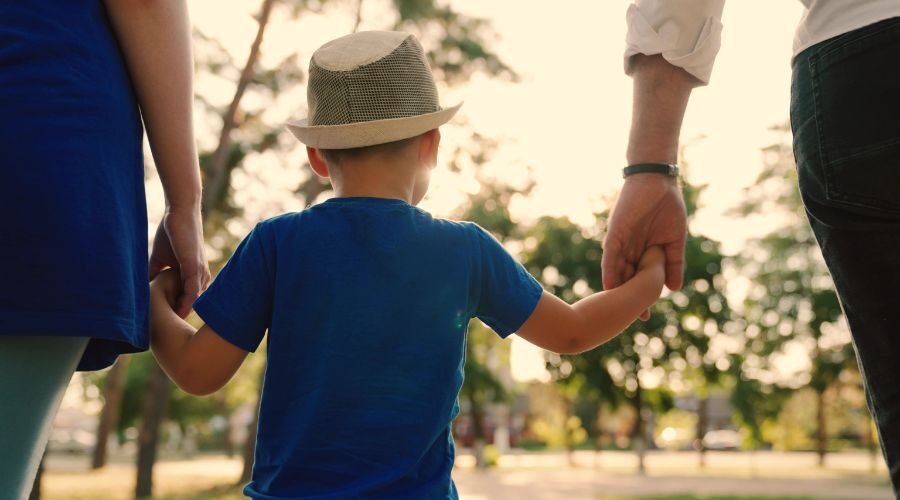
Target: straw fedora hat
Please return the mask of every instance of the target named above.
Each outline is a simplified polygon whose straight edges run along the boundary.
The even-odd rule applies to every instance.
[[[386,143],[413,137],[436,128],[450,120],[463,103],[447,108],[441,108],[437,91],[430,68],[421,45],[410,33],[387,31],[366,31],[348,35],[326,43],[313,54],[310,63],[307,96],[309,111],[309,118],[287,123],[288,127],[295,137],[308,146],[323,149],[349,149]]]

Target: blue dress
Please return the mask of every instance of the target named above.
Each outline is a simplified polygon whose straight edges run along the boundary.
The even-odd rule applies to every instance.
[[[120,353],[142,351],[148,347],[148,237],[140,114],[125,63],[100,0],[54,0],[24,1],[0,0],[0,336],[78,336],[91,338],[78,370],[97,370],[111,365]]]

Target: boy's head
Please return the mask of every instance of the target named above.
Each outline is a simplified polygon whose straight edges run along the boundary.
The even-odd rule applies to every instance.
[[[336,184],[364,175],[366,182],[402,180],[413,174],[418,191],[422,189],[422,176],[427,187],[427,167],[433,166],[440,137],[437,128],[451,118],[462,104],[445,109],[440,106],[436,87],[422,47],[413,35],[400,32],[369,31],[351,34],[326,43],[313,54],[310,64],[308,91],[309,118],[287,124],[288,128],[302,142],[307,145],[311,164],[317,174],[331,176]]]

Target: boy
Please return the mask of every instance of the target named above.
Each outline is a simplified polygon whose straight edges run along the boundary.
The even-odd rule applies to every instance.
[[[152,283],[151,347],[161,366],[182,389],[194,394],[210,394],[224,385],[268,331],[268,354],[253,476],[244,493],[254,498],[344,498],[348,497],[457,498],[450,474],[455,454],[449,425],[458,412],[456,400],[462,381],[467,322],[477,316],[504,338],[514,332],[542,348],[561,353],[581,352],[603,343],[621,331],[658,298],[664,278],[662,253],[654,248],[646,253],[634,277],[618,289],[592,295],[571,306],[546,292],[488,233],[475,224],[435,219],[415,206],[424,196],[440,143],[439,126],[449,120],[460,106],[442,110],[427,61],[416,38],[399,32],[363,32],[337,39],[321,47],[311,58],[309,81],[309,118],[288,126],[305,145],[314,173],[331,178],[336,197],[298,213],[287,214],[259,223],[244,240],[209,289],[193,306],[206,325],[196,331],[171,311],[178,281],[171,271]]]

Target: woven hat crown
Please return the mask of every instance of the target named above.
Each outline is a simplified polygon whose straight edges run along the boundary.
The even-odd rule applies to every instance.
[[[438,95],[429,64],[418,40],[410,34],[399,32],[360,32],[340,38],[321,47],[310,60],[308,94],[309,126],[330,126],[418,116],[441,111]]]

